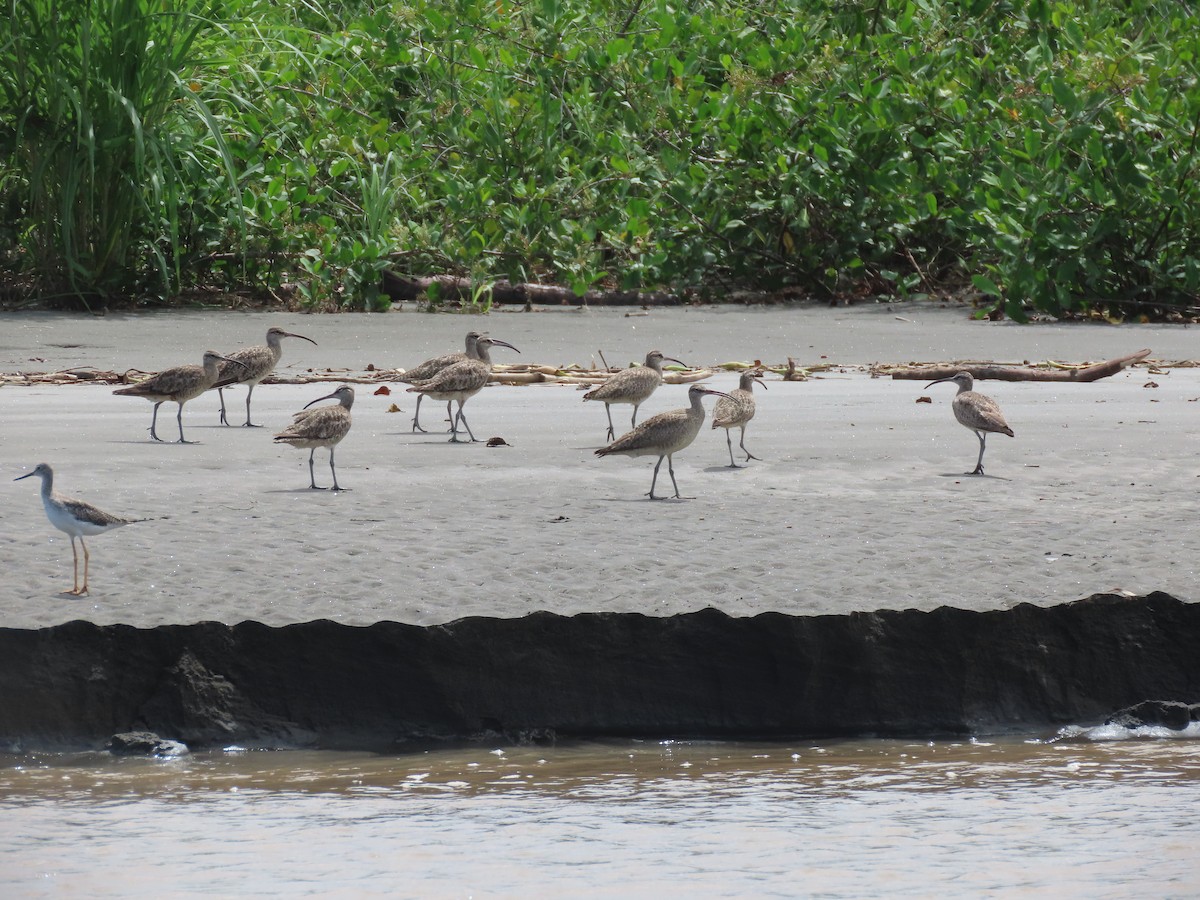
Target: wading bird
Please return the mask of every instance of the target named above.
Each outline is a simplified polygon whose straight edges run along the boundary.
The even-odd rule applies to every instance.
[[[405,383],[414,385],[428,380],[452,365],[469,360],[478,359],[477,342],[481,336],[480,332],[472,331],[467,333],[465,340],[465,352],[446,354],[426,360],[404,374],[399,380]],[[412,425],[412,431],[425,433],[427,431],[419,425],[419,408],[424,395],[418,392]],[[453,421],[451,429],[453,432]]]
[[[649,496],[650,500],[661,499],[654,494],[658,472],[664,457],[668,460],[668,467],[676,498],[681,498],[673,470],[673,454],[685,448],[692,443],[702,426],[705,413],[701,402],[704,395],[709,394],[729,398],[729,394],[694,384],[688,390],[689,407],[656,414],[607,446],[595,451],[596,456],[616,455],[641,456],[658,455]]]
[[[942,382],[953,382],[959,387],[952,404],[953,412],[958,422],[974,432],[979,440],[980,448],[976,468],[969,475],[984,475],[982,461],[985,449],[986,435],[990,433],[1002,433],[1014,438],[1014,432],[1007,424],[996,402],[990,398],[973,390],[973,377],[969,372],[961,371],[954,375],[931,382],[925,389]]]
[[[229,354],[227,362],[219,367],[219,378],[214,386],[218,391],[220,402],[220,424],[228,425],[223,394],[224,387],[240,384],[249,385],[246,400],[246,420],[242,427],[260,427],[251,423],[250,412],[251,399],[254,388],[272,373],[282,356],[281,340],[285,337],[295,337],[317,345],[311,338],[273,326],[266,332],[266,345],[252,346],[239,349]]]
[[[310,489],[325,490],[315,484],[314,456],[316,447],[329,447],[329,459],[333,482],[332,490],[337,491],[347,490],[338,485],[334,460],[335,447],[349,432],[351,425],[351,410],[354,400],[354,388],[349,385],[342,385],[332,393],[311,401],[302,411],[293,414],[294,422],[272,438],[277,443],[284,443],[303,449],[310,448]],[[326,399],[338,399],[338,405],[309,409],[312,405]]]
[[[721,427],[726,429],[727,445],[730,456],[730,467],[740,467],[733,459],[730,431],[731,427],[739,427],[740,431],[739,447],[746,453],[746,461],[760,459],[749,452],[744,445],[745,427],[755,415],[756,406],[752,391],[756,381],[766,391],[761,373],[745,369],[741,375],[738,388],[731,391],[728,397],[718,400],[713,413],[712,430]]]
[[[184,439],[182,425],[182,407],[187,401],[198,396],[214,386],[219,376],[218,364],[223,361],[238,365],[243,364],[210,350],[204,352],[202,365],[185,365],[165,370],[129,387],[115,390],[113,394],[142,397],[154,403],[150,435],[153,440],[162,441],[156,434],[156,420],[159,407],[163,402],[172,401],[178,404],[177,420],[180,434],[178,443],[195,443]]]
[[[586,393],[582,399],[604,402],[608,421],[607,440],[613,440],[615,432],[612,423],[610,405],[615,404],[633,404],[631,428],[636,425],[636,415],[639,407],[663,383],[662,368],[664,360],[684,365],[680,360],[664,356],[660,350],[652,350],[647,355],[643,365],[625,369],[615,374],[598,387]]]
[[[440,371],[430,379],[410,387],[406,391],[427,395],[434,399],[446,401],[448,414],[451,420],[451,442],[459,442],[457,429],[459,421],[465,427],[472,442],[476,441],[463,412],[464,402],[484,387],[490,378],[492,366],[489,350],[491,346],[502,346],[520,352],[512,344],[483,335],[478,338],[476,344],[477,359],[470,359],[456,363]],[[457,399],[459,412],[452,414],[452,404]]]
[[[50,464],[40,463],[29,473],[13,480],[20,480],[39,475],[41,479],[41,496],[47,517],[54,527],[70,536],[73,555],[73,589],[62,592],[80,597],[89,593],[88,580],[90,555],[83,537],[97,535],[125,525],[146,521],[146,519],[127,519],[111,515],[84,501],[64,496],[53,489],[54,472]],[[84,565],[83,584],[79,584],[78,555],[75,543],[77,537],[84,553]]]

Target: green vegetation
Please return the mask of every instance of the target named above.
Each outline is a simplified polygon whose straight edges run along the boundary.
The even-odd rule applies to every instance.
[[[47,295],[165,300],[198,285],[269,292],[296,282],[303,304],[352,309],[382,308],[380,270],[468,275],[486,304],[491,280],[554,282],[570,286],[692,290],[717,298],[734,288],[899,295],[973,288],[1014,318],[1042,312],[1162,313],[1197,305],[1200,294],[1200,147],[1200,15],[1185,0],[791,0],[592,0],[279,3],[263,0],[11,0],[0,30],[0,277]]]

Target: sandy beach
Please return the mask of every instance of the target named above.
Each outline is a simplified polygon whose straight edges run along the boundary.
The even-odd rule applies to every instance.
[[[1092,384],[978,383],[1002,407],[1017,437],[989,437],[985,477],[969,477],[979,445],[951,415],[952,386],[871,377],[863,367],[876,362],[1099,360],[1151,347],[1154,360],[1175,361],[1197,357],[1196,329],[1183,326],[1019,325],[972,321],[964,309],[901,305],[833,309],[712,307],[656,310],[628,317],[627,310],[495,312],[486,317],[408,313],[327,316],[217,312],[93,316],[45,313],[0,313],[0,372],[52,372],[83,366],[116,371],[198,363],[202,352],[262,343],[267,326],[278,325],[320,342],[287,341],[277,375],[413,366],[429,356],[461,348],[463,333],[479,327],[521,348],[520,361],[556,364],[626,364],[656,347],[697,367],[733,360],[845,365],[800,383],[769,376],[745,443],[762,461],[729,470],[724,432],[705,429],[674,466],[685,501],[646,501],[654,459],[595,458],[605,436],[604,410],[568,386],[489,387],[466,404],[476,437],[501,436],[510,446],[452,445],[436,430],[445,407],[423,403],[426,436],[409,432],[414,398],[395,382],[390,397],[359,384],[352,431],[336,452],[341,494],[308,490],[307,452],[273,444],[270,436],[333,384],[263,384],[254,393],[255,429],[219,427],[215,392],[189,402],[182,415],[191,446],[149,442],[151,404],[96,384],[0,387],[0,625],[30,629],[78,619],[139,626],[256,620],[273,626],[324,618],[358,626],[384,620],[430,625],[472,615],[519,616],[536,610],[676,613],[712,606],[737,616],[769,611],[810,614],[950,605],[973,609],[1058,604],[1105,590],[1164,591],[1196,601],[1200,471],[1194,449],[1200,425],[1200,369],[1137,367]],[[70,540],[47,523],[33,479],[11,482],[43,460],[56,468],[56,488],[121,516],[154,519],[92,538],[91,596],[61,596],[72,584]],[[685,386],[662,386],[639,416],[686,405]],[[232,421],[240,421],[246,388],[226,391]],[[159,433],[175,436],[175,405],[163,404]],[[736,387],[737,375],[720,372],[708,384],[722,391]],[[317,450],[317,483],[329,484],[327,453]],[[613,407],[618,428],[628,423],[628,407]],[[519,360],[498,348],[496,362]]]

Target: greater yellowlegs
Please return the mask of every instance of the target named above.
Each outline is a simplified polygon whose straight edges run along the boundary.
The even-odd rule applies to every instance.
[[[53,489],[54,471],[48,463],[40,463],[30,472],[13,480],[21,480],[35,476],[41,477],[41,496],[47,517],[54,527],[70,536],[73,555],[73,588],[63,593],[79,596],[89,593],[88,580],[90,555],[83,537],[98,535],[122,526],[148,520],[142,519],[127,519],[111,515],[84,501],[62,495]],[[83,584],[79,585],[78,554],[75,543],[77,537],[84,553],[84,565]]]

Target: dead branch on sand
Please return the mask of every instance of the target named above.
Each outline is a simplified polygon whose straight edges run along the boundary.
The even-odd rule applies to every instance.
[[[950,377],[961,371],[968,372],[977,380],[1064,382],[1091,382],[1113,375],[1131,365],[1142,361],[1149,356],[1151,349],[1142,349],[1133,354],[1097,363],[1065,364],[1052,361],[1036,366],[1008,367],[989,363],[961,362],[949,364],[925,364],[899,367],[877,366],[872,368],[872,376],[890,376],[895,379],[925,380],[930,381]]]

